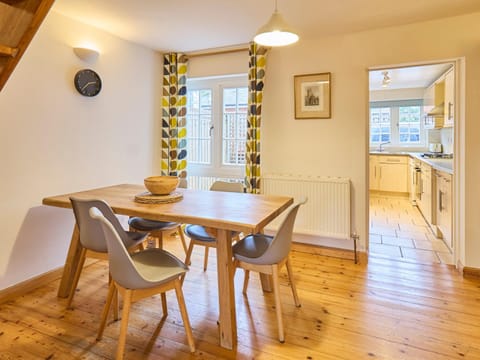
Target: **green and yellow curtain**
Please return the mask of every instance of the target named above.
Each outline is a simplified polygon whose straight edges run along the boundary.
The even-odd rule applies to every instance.
[[[161,164],[161,171],[163,175],[186,177],[187,157],[186,128],[187,96],[187,64],[188,60],[185,54],[170,53],[164,55],[163,74],[162,111],[162,128],[161,141],[162,145]]]
[[[266,55],[267,49],[259,46],[252,42],[249,47],[249,72],[248,76],[249,86],[247,132],[246,153],[246,180],[247,192],[256,194],[260,193],[260,137],[261,115],[266,59]]]

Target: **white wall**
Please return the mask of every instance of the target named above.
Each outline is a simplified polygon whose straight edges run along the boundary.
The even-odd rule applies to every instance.
[[[43,197],[90,187],[122,182],[140,182],[145,175],[158,171],[159,107],[161,59],[153,52],[51,13],[6,86],[0,94],[0,159],[2,166],[0,193],[0,224],[2,231],[0,246],[0,289],[63,265],[73,221],[70,211],[39,206]],[[368,67],[465,57],[465,103],[463,109],[465,136],[457,142],[466,162],[457,165],[458,174],[464,179],[465,205],[458,212],[465,220],[460,241],[461,259],[464,265],[480,268],[480,236],[478,202],[480,198],[480,144],[478,140],[480,105],[478,98],[480,80],[480,12],[472,15],[353,34],[300,41],[297,45],[271,50],[268,57],[262,128],[262,153],[263,171],[351,177],[353,185],[353,222],[364,248],[368,229],[367,223],[368,85]],[[320,120],[295,120],[293,112],[293,74],[332,72],[332,118]],[[71,48],[80,36],[91,36],[99,46],[102,55],[92,67],[103,77],[104,89],[98,97],[91,99],[83,98],[74,91],[72,80],[75,71],[84,66],[73,54]],[[199,63],[190,69],[196,74],[209,75],[209,65]],[[242,66],[236,61],[232,73]]]
[[[459,176],[465,177],[466,206],[458,211],[466,220],[464,236],[460,239],[460,257],[464,265],[480,268],[480,229],[478,225],[478,202],[480,198],[479,174],[480,142],[478,142],[480,105],[478,101],[478,91],[480,84],[480,12],[471,15],[339,36],[326,37],[313,40],[305,39],[290,47],[273,49],[268,53],[262,124],[262,160],[264,173],[277,172],[349,177],[353,184],[353,224],[360,236],[361,248],[364,248],[368,230],[367,217],[368,212],[367,193],[368,176],[367,167],[368,135],[368,69],[373,67],[434,61],[465,57],[466,69],[465,140],[459,145],[466,147],[465,167],[458,166]],[[332,119],[294,120],[293,76],[299,74],[332,72]]]
[[[158,171],[158,132],[160,125],[161,56],[152,50],[124,41],[85,25],[74,22],[52,11],[43,24],[0,95],[0,162],[2,166],[0,178],[0,226],[2,233],[0,244],[0,289],[4,288],[63,265],[73,226],[72,211],[41,206],[42,198],[47,196],[118,183],[141,183],[144,177]],[[88,66],[99,73],[103,81],[103,89],[97,97],[87,98],[78,94],[73,85],[73,77],[77,70]],[[101,51],[98,60],[92,64],[84,63],[73,54],[72,47],[86,43],[94,44]]]

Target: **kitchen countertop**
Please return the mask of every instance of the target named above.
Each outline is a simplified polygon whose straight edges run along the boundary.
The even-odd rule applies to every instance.
[[[425,158],[420,155],[423,153],[415,152],[399,152],[381,151],[383,152],[375,151],[371,151],[369,155],[374,155],[397,156],[409,156],[412,158],[417,159],[431,166],[436,170],[445,172],[449,174],[453,174],[453,159],[435,158]]]

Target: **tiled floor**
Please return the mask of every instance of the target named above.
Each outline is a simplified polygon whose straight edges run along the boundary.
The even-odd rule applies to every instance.
[[[376,256],[382,256],[390,258],[400,259],[406,261],[422,263],[438,263],[453,264],[452,255],[443,241],[435,237],[427,225],[421,214],[417,208],[411,204],[408,198],[398,197],[390,197],[370,194],[370,253]]]

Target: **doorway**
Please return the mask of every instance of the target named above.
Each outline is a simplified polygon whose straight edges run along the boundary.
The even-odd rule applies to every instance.
[[[456,110],[455,101],[455,62],[440,62],[436,64],[400,66],[371,69],[369,73],[369,141],[370,145],[369,166],[369,255],[417,263],[453,264],[455,246],[453,233],[453,180],[455,171],[453,167],[455,119]]]

